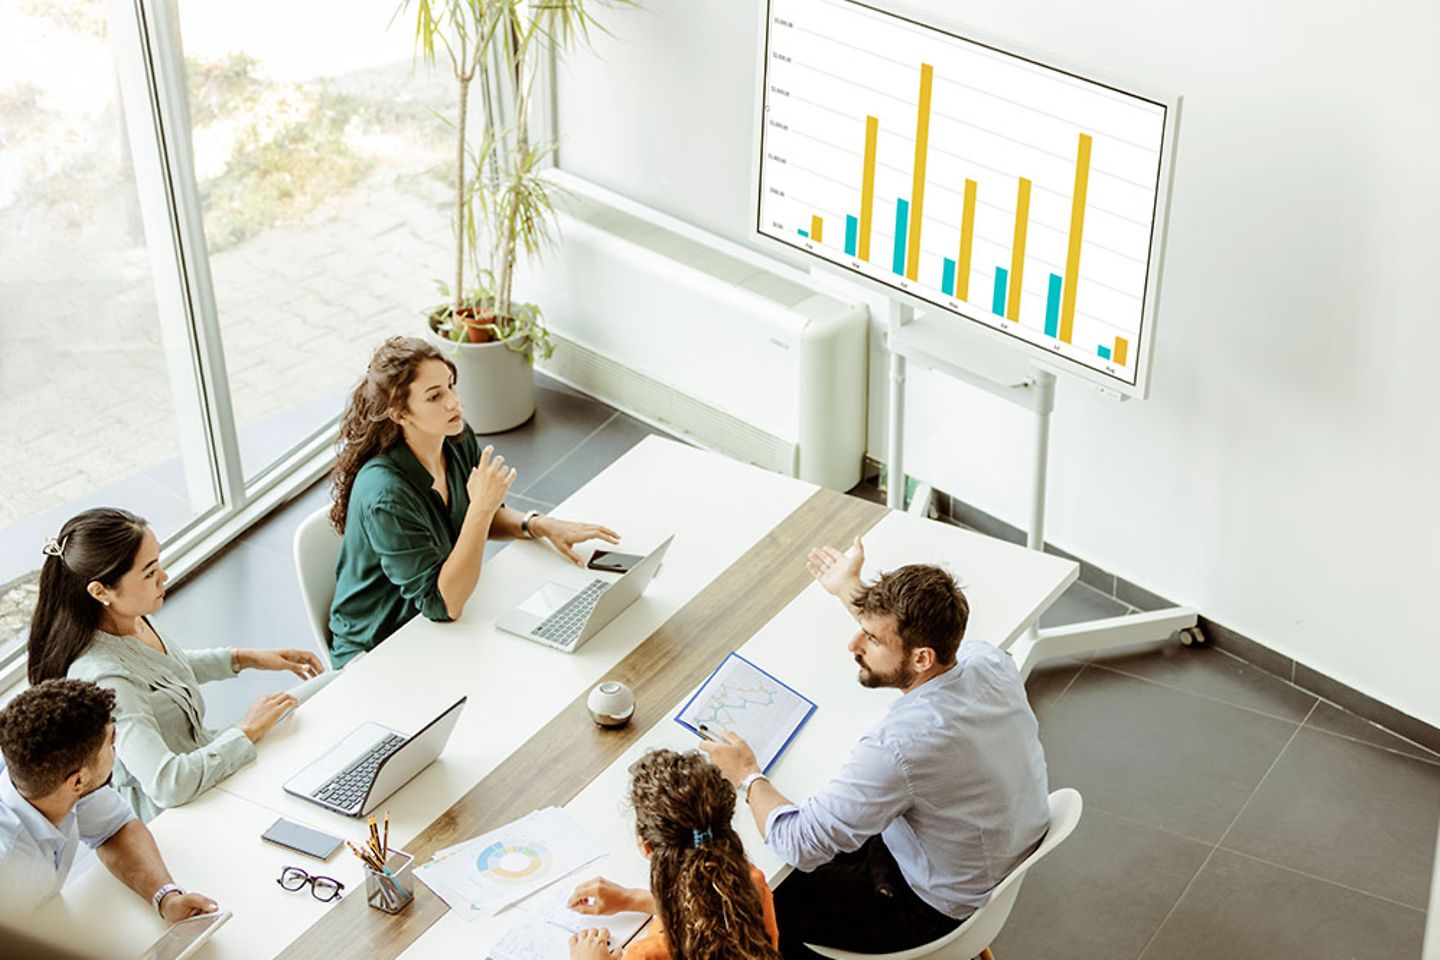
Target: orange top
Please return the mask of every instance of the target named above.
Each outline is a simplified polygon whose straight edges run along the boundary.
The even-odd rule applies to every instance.
[[[668,939],[657,916],[652,922],[645,936],[632,942],[624,951],[623,960],[671,960]],[[778,948],[778,930],[772,893],[762,872],[752,864],[750,868],[750,875],[760,895],[765,928],[773,944]]]

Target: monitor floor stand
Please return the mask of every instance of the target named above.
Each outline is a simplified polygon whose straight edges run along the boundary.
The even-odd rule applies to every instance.
[[[921,338],[906,335],[915,315],[914,308],[891,300],[886,321],[889,358],[888,507],[904,510],[903,428],[907,361],[913,360],[1032,411],[1035,417],[1031,514],[1026,543],[1029,548],[1043,551],[1050,417],[1054,407],[1055,373],[1036,365],[1022,381],[1005,383],[968,368],[955,358],[940,355]],[[1184,645],[1204,643],[1193,607],[1175,607],[1049,628],[1033,627],[1007,645],[1024,678],[1044,660],[1076,656],[1165,639],[1177,634]],[[923,515],[927,509],[932,487],[919,484],[909,510]]]

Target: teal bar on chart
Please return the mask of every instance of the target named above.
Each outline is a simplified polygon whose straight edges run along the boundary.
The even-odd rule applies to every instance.
[[[798,235],[804,238],[809,239],[809,232],[804,229],[797,229]]]
[[[1045,335],[1052,337],[1058,337],[1059,317],[1063,288],[1063,277],[1052,273],[1049,277],[1048,296],[1047,301],[1045,327]]]
[[[893,272],[901,276],[905,276],[906,256],[906,245],[908,233],[909,203],[903,199],[897,199],[896,214],[894,251],[892,263]]]
[[[1004,268],[996,267],[992,305],[992,312],[1003,317],[1005,313],[1008,278],[1008,271]]]
[[[855,256],[857,249],[858,227],[858,219],[852,215],[846,215],[846,233],[844,249],[846,254],[850,256]]]
[[[956,262],[948,258],[943,258],[943,266],[941,288],[946,295],[953,295],[955,291],[956,267]]]
[[[1112,357],[1112,353],[1110,348],[1102,345],[1097,347],[1097,353],[1100,358],[1106,360],[1110,360]]]

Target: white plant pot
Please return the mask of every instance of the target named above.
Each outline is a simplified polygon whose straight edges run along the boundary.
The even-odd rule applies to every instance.
[[[513,351],[502,341],[477,344],[453,341],[427,328],[427,335],[457,367],[457,391],[460,397],[464,419],[477,434],[490,434],[509,430],[526,422],[534,413],[534,370],[523,353]]]

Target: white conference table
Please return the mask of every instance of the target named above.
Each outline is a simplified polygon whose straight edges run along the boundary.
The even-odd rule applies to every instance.
[[[353,891],[364,882],[358,861],[344,850],[323,864],[263,842],[258,836],[279,815],[360,842],[365,825],[283,793],[283,781],[363,721],[374,720],[404,732],[414,731],[462,695],[469,699],[443,757],[381,805],[391,816],[391,847],[402,848],[735,562],[817,491],[817,487],[653,436],[622,457],[554,510],[558,516],[604,523],[623,535],[622,549],[642,553],[674,533],[662,570],[644,596],[574,655],[561,653],[496,630],[494,621],[548,578],[585,584],[596,573],[572,567],[542,543],[518,542],[487,561],[479,586],[459,621],[438,624],[417,617],[325,688],[259,745],[258,759],[191,804],[164,812],[150,825],[179,884],[214,897],[236,915],[200,954],[212,959],[273,957],[333,908],[274,883],[284,864],[335,877]],[[895,694],[859,688],[852,658],[843,650],[855,626],[837,602],[812,583],[739,650],[814,700],[820,707],[771,772],[779,789],[798,800],[822,785],[863,730],[880,715]],[[1077,576],[1076,564],[931,521],[892,511],[865,536],[867,577],[908,562],[942,562],[963,582],[972,610],[967,638],[1004,645],[1022,634]],[[77,877],[26,926],[33,936],[94,956],[135,957],[163,931],[154,911],[97,866]],[[692,748],[695,739],[671,720],[679,703],[565,806],[612,852],[594,871],[642,886],[648,873],[623,806],[629,764],[649,747]],[[472,922],[448,913],[409,947],[405,957],[477,955],[511,922],[509,913]],[[763,845],[745,809],[735,819],[752,857],[775,883],[785,868]]]

